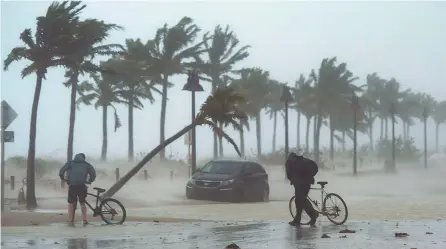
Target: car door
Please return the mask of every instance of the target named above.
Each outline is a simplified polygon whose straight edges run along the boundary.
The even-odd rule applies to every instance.
[[[257,194],[260,190],[263,185],[263,180],[264,174],[263,170],[260,166],[255,163],[250,162],[246,164],[244,171],[245,196],[246,198],[250,199],[254,199],[257,195]]]

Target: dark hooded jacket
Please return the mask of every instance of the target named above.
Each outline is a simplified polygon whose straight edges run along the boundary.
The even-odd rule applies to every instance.
[[[59,177],[63,179],[66,171],[68,174],[68,185],[84,185],[87,181],[88,174],[90,177],[89,181],[92,182],[96,179],[96,174],[95,170],[92,165],[85,161],[85,156],[82,154],[77,154],[72,161],[68,162],[61,168],[59,173]]]
[[[298,156],[294,154],[290,154],[285,164],[286,168],[286,173],[287,177],[293,185],[309,185],[314,184],[314,172],[312,169],[317,166],[315,162],[302,156]]]

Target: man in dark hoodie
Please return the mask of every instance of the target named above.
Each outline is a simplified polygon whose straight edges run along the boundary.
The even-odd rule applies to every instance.
[[[85,154],[81,153],[75,155],[73,160],[68,162],[60,169],[59,176],[62,180],[66,180],[69,186],[68,191],[68,225],[73,227],[74,215],[74,211],[76,202],[78,199],[81,207],[82,216],[84,225],[88,225],[87,218],[87,211],[85,201],[87,194],[87,188],[85,184],[93,182],[96,178],[96,174],[95,170],[92,165],[86,162]],[[64,177],[66,171],[67,173],[67,178]],[[86,180],[89,175],[89,181]]]
[[[286,174],[291,183],[294,187],[295,191],[295,196],[296,214],[293,221],[289,222],[290,225],[299,227],[300,226],[302,210],[304,210],[311,218],[310,225],[314,225],[318,216],[317,212],[312,205],[307,199],[311,184],[314,184],[314,177],[317,172],[317,164],[313,161],[302,156],[298,156],[298,155],[294,153],[290,153],[285,164],[286,168]]]

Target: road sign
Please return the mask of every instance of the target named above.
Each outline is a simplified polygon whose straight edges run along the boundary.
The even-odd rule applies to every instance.
[[[2,134],[1,138],[2,140],[0,141],[5,142],[14,142],[14,131],[3,131]]]
[[[4,100],[1,103],[2,121],[1,125],[2,130],[6,130],[9,125],[18,117],[18,115],[12,107]]]

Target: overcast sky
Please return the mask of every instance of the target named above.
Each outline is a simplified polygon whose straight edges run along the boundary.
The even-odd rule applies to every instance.
[[[81,17],[99,19],[124,26],[126,31],[113,33],[108,43],[123,43],[126,38],[140,38],[144,40],[153,38],[156,30],[165,23],[173,25],[184,16],[191,16],[203,31],[212,31],[217,24],[229,24],[238,36],[242,45],[251,45],[250,56],[237,67],[248,67],[257,66],[269,71],[273,78],[293,85],[300,73],[308,74],[312,68],[317,68],[324,57],[337,56],[340,62],[347,62],[349,69],[360,78],[356,83],[365,84],[366,75],[375,72],[385,78],[395,77],[406,88],[431,93],[436,99],[446,100],[446,47],[446,2],[383,3],[283,2],[236,3],[232,1],[221,1],[165,3],[148,1],[142,2],[116,2],[97,1],[89,2]],[[62,85],[63,69],[54,69],[49,71],[43,85],[39,106],[36,149],[39,156],[65,156],[67,146],[70,90]],[[11,64],[9,71],[1,73],[1,96],[15,109],[19,116],[9,129],[15,131],[15,142],[7,145],[6,152],[8,156],[27,153],[30,115],[35,83],[35,75],[21,79],[20,72],[27,62]],[[12,1],[8,2],[1,1],[1,56],[3,61],[12,48],[20,45],[19,34],[26,28],[32,28],[34,33],[36,16],[44,15],[49,2]],[[102,120],[101,111],[83,105],[76,115],[75,139],[74,144],[75,152],[83,152],[93,156],[100,156]],[[134,113],[135,152],[147,152],[159,144],[160,97],[156,97],[156,103],[145,102],[145,108]],[[190,94],[181,90],[185,82],[185,75],[172,78],[175,85],[168,93],[166,137],[170,136],[190,122]],[[109,118],[109,157],[125,157],[127,153],[127,108],[119,105],[118,110],[124,126],[114,134],[112,114]],[[198,128],[197,147],[199,157],[212,156],[212,136],[208,128]],[[272,123],[265,115],[262,119],[263,152],[271,151]],[[185,157],[187,149],[182,139],[170,145],[167,151]],[[296,146],[296,113],[290,113],[290,146]],[[251,124],[252,130],[246,136],[246,151],[255,150],[255,126]],[[422,126],[418,124],[410,129],[420,147],[422,143]],[[284,145],[283,121],[280,117],[278,124],[277,147]],[[206,97],[210,88],[208,83],[203,83],[207,93],[197,93],[197,108]],[[329,140],[327,127],[321,133],[321,142],[327,146]],[[429,143],[433,146],[435,139],[434,129],[429,129]],[[225,144],[225,154],[235,154],[229,145]],[[368,141],[366,135],[361,135],[360,140],[363,144]],[[305,132],[305,119],[302,119],[301,134]],[[374,134],[379,136],[379,125],[377,121]],[[237,133],[230,131],[235,140],[239,140]]]

